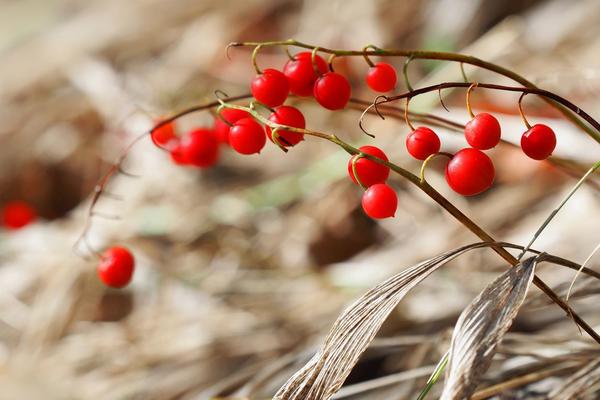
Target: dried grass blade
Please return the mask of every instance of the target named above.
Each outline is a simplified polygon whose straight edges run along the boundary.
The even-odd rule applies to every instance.
[[[577,372],[568,379],[559,387],[558,387],[549,394],[548,400],[569,400],[582,398],[586,391],[599,382],[600,382],[600,359],[596,359]]]
[[[343,312],[334,324],[320,349],[307,364],[289,379],[279,390],[273,398],[279,400],[328,400],[338,391],[350,372],[370,343],[387,317],[408,292],[441,266],[469,250],[489,246],[489,243],[477,243],[450,251],[409,268],[378,285],[369,291]]]
[[[525,299],[528,290],[533,279],[535,267],[538,261],[538,257],[532,257],[505,272],[485,288],[461,314],[458,320],[452,337],[446,374],[446,380],[441,399],[445,400],[468,399],[474,392],[481,376],[487,369],[495,352],[496,347],[512,323]]]

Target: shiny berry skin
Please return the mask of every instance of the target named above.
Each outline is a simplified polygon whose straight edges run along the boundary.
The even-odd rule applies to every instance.
[[[521,147],[524,153],[529,157],[536,160],[543,160],[549,157],[556,147],[556,136],[553,130],[545,124],[536,124],[523,134],[521,138]]]
[[[469,145],[474,148],[482,150],[487,150],[493,148],[499,143],[501,135],[501,128],[497,119],[489,113],[479,113],[470,121],[465,126],[465,137]]]
[[[300,52],[294,56],[294,60],[289,60],[284,66],[283,71],[289,82],[290,92],[299,96],[311,96],[313,93],[313,86],[318,77],[315,71],[311,57],[311,52]],[[320,73],[325,74],[328,70],[327,64],[323,58],[317,55],[315,57],[315,62]]]
[[[217,139],[220,143],[227,144],[229,143],[229,133],[231,127],[220,118],[216,117],[214,121],[214,129],[216,133]],[[239,120],[239,119],[246,118],[250,116],[246,111],[234,109],[224,109],[221,113],[221,117],[223,118],[231,124],[232,124]]]
[[[397,207],[398,201],[396,192],[389,186],[380,182],[368,188],[364,193],[362,199],[362,205],[363,209],[368,216],[375,219],[382,219],[390,217],[394,217]]]
[[[449,185],[455,192],[464,196],[470,196],[478,194],[488,189],[492,185],[495,175],[495,169],[492,160],[484,153],[477,149],[469,148],[465,148],[456,153],[448,163],[446,167],[446,180]]]
[[[135,261],[131,252],[126,248],[118,246],[115,246],[108,249],[101,255],[99,263],[97,267],[97,273],[99,278],[106,286],[114,288],[122,288],[128,285],[132,278],[135,265]]]
[[[336,110],[343,109],[349,101],[351,94],[351,88],[347,79],[343,76],[334,72],[328,72],[317,79],[314,85],[313,94],[318,103],[325,108],[332,110]]]
[[[424,160],[431,155],[439,152],[441,145],[440,139],[434,131],[427,127],[419,127],[407,135],[405,143],[408,151],[411,156],[419,160]]]
[[[217,162],[219,155],[219,145],[215,131],[211,129],[203,128],[199,128],[189,132],[182,137],[179,145],[181,153],[180,155],[173,155],[175,162],[177,158],[185,164],[187,164],[202,168],[206,168],[212,166]]]
[[[262,126],[252,118],[244,118],[235,122],[233,127],[230,130],[229,138],[230,146],[239,153],[248,155],[250,154],[259,153],[266,144],[266,135]]]
[[[255,99],[261,103],[270,107],[276,107],[284,103],[289,93],[289,82],[285,75],[280,71],[273,69],[265,69],[262,74],[256,76],[251,83],[251,92]]]
[[[367,187],[369,187],[376,184],[383,183],[387,180],[390,171],[389,167],[363,157],[360,157],[355,164],[356,173],[361,183]],[[358,149],[365,153],[388,162],[388,158],[382,150],[373,146],[363,146]],[[348,161],[348,174],[357,185],[358,183],[354,174],[352,165],[353,161],[359,155],[355,155]]]
[[[395,70],[391,64],[380,62],[371,67],[370,67],[367,73],[366,78],[367,85],[373,90],[377,92],[387,92],[392,90],[395,88],[397,81],[397,75]]]
[[[5,205],[2,211],[2,220],[3,224],[7,229],[14,230],[20,229],[33,222],[37,217],[36,211],[30,205],[23,201],[12,201]]]
[[[176,140],[175,130],[173,122],[169,122],[151,131],[151,138],[153,142],[157,147],[161,148],[165,147],[171,143],[171,141]],[[160,124],[160,121],[157,121],[156,124]]]
[[[269,116],[269,120],[275,123],[292,127],[304,129],[305,127],[305,119],[302,113],[297,108],[284,105],[276,108],[274,113]],[[277,131],[279,141],[283,146],[288,147],[293,146],[303,140],[305,134],[280,129]],[[267,125],[266,130],[267,134],[270,140],[273,141],[271,128]]]

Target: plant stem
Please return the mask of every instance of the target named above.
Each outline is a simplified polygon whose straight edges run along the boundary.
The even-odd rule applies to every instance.
[[[449,201],[426,181],[421,181],[420,177],[397,165],[363,152],[332,134],[281,125],[272,122],[251,108],[222,102],[222,106],[248,112],[257,120],[272,128],[277,128],[321,138],[336,144],[351,155],[359,154],[363,157],[386,166],[419,188],[480,239],[485,242],[496,243],[495,239]],[[540,289],[555,303],[571,316],[578,326],[589,334],[600,345],[600,336],[566,303],[548,286],[538,277],[534,276],[533,282]],[[493,250],[513,266],[517,265],[519,262],[515,257],[502,247],[498,245],[491,245]]]
[[[537,89],[535,85],[527,79],[511,70],[490,62],[485,61],[475,57],[457,53],[416,50],[392,49],[382,49],[382,48],[359,50],[352,50],[334,49],[319,47],[319,51],[324,53],[333,54],[337,56],[392,56],[409,57],[413,59],[439,60],[450,61],[476,66],[499,74],[509,78],[519,83],[528,88]],[[570,111],[550,97],[545,98],[549,104],[556,108],[572,122],[584,131],[600,144],[600,132],[595,131],[581,121]],[[293,39],[282,41],[258,42],[234,42],[229,44],[226,48],[244,46],[250,46],[255,47],[259,45],[263,47],[274,46],[292,46],[314,50],[317,46],[297,41]]]

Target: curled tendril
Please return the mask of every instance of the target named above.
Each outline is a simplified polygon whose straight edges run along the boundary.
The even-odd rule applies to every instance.
[[[352,172],[354,177],[356,181],[362,188],[366,190],[367,186],[363,184],[359,177],[357,172],[356,165],[359,160],[364,157],[362,153],[360,153],[352,157],[351,166]]]
[[[465,63],[461,62],[459,64],[462,76],[465,83],[468,83],[469,81],[464,68],[464,64]]]
[[[405,102],[406,100],[406,103],[404,111],[404,115],[407,126],[412,130],[410,131],[414,131],[415,129],[411,122],[410,123],[409,114],[409,109],[410,97],[406,97]]]
[[[258,44],[254,49],[252,53],[252,63],[254,67],[256,72],[258,75],[262,74],[262,70],[259,67],[257,63],[257,56],[259,51],[262,47],[262,45]]]
[[[426,167],[430,161],[431,160],[439,156],[444,156],[450,158],[451,160],[453,156],[451,153],[443,152],[437,152],[427,157],[423,162],[421,166],[419,177],[420,177],[420,182],[423,183],[426,181],[425,176]]]
[[[473,82],[468,88],[466,94],[466,107],[469,114],[471,118],[474,118],[475,116],[472,110],[470,100],[470,96],[471,92],[474,88],[478,86],[478,84],[477,82]]]
[[[321,73],[316,62],[316,55],[320,48],[318,46],[314,48],[311,53],[311,60],[316,76],[321,76]]]
[[[527,93],[523,92],[520,96],[518,102],[518,107],[520,115],[523,121],[527,128],[527,129],[531,129],[531,125],[530,124],[525,116],[522,106],[522,101],[524,97]]]
[[[294,59],[295,61],[295,57],[290,53],[289,46],[285,45],[287,46],[284,46],[285,52],[289,59],[293,61]]]
[[[330,55],[327,62],[328,64],[329,71],[334,72],[333,64],[333,60],[338,56],[335,54],[330,54]]]
[[[450,111],[446,106],[444,102],[441,94],[442,88],[439,88],[438,91],[438,95],[440,103],[444,109],[448,112],[450,112]]]
[[[367,51],[368,49],[372,49],[377,51],[380,50],[379,48],[372,44],[370,44],[363,47],[362,52],[363,52],[363,56],[366,62],[369,66],[370,67],[374,67],[375,65],[372,61],[368,56]]]
[[[230,42],[226,47],[226,56],[228,60],[231,60],[230,51],[231,48],[234,47],[238,47],[243,45],[242,43],[236,42]]]
[[[283,142],[289,145],[289,144],[279,133],[279,131],[283,128],[279,127],[276,127],[271,130],[271,137],[273,141],[284,153],[288,153],[288,149],[281,143]]]
[[[403,75],[405,83],[406,86],[409,91],[413,91],[413,88],[410,82],[408,75],[408,66],[413,59],[414,58],[411,54],[406,60],[403,67]]]
[[[384,95],[380,95],[375,98],[373,103],[371,104],[364,110],[359,119],[359,127],[362,131],[362,132],[373,138],[376,136],[370,133],[364,128],[363,124],[363,120],[366,114],[370,112],[371,108],[374,108],[375,113],[383,120],[385,120],[384,116],[377,107],[381,99],[383,99],[383,102],[387,102],[390,99]]]
[[[214,94],[217,99],[221,104],[223,103],[225,99],[229,98],[229,95],[225,92],[222,90],[218,89],[214,91]]]

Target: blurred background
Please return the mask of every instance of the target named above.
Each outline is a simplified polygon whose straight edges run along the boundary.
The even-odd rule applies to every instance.
[[[129,246],[137,258],[134,282],[124,290],[108,290],[97,281],[94,261],[83,260],[71,249],[83,227],[91,192],[124,147],[159,118],[213,99],[216,88],[233,95],[247,93],[253,75],[251,48],[234,48],[227,59],[224,47],[231,41],[260,41],[293,38],[323,47],[359,49],[366,45],[462,52],[508,67],[542,87],[566,96],[593,116],[600,117],[600,1],[474,1],[470,0],[368,1],[86,0],[0,0],[0,205],[24,200],[39,217],[24,228],[0,233],[0,399],[268,399],[310,356],[344,306],[384,279],[417,262],[477,239],[423,194],[397,176],[390,179],[400,196],[396,218],[377,222],[365,216],[360,206],[361,190],[346,177],[347,154],[331,144],[310,138],[286,154],[271,144],[258,156],[243,157],[224,147],[217,166],[207,171],[176,166],[147,139],[133,148],[124,167],[141,178],[116,176],[109,189],[125,198],[123,203],[103,198],[97,209],[123,217],[117,221],[96,219],[88,237],[97,250],[116,244]],[[447,347],[450,331],[462,308],[507,265],[489,249],[468,253],[427,280],[402,302],[350,377],[339,398],[374,399],[413,399]],[[490,152],[498,170],[495,186],[483,195],[467,199],[454,194],[443,180],[443,162],[433,162],[427,177],[431,184],[498,239],[523,244],[589,166],[600,158],[600,146],[543,102],[528,95],[524,103],[530,122],[546,122],[558,133],[555,160],[535,163],[508,142]],[[557,307],[533,289],[486,379],[493,383],[530,359],[532,349],[551,356],[585,350],[594,356],[596,348]],[[536,248],[582,263],[598,243],[600,178],[594,178],[577,193],[535,244]],[[330,113],[311,102],[297,101],[311,129],[333,133],[355,145],[374,144],[384,149],[391,160],[417,173],[420,166],[405,153],[404,138],[408,130],[401,119],[366,117],[365,126],[378,137],[370,139],[358,129],[359,110]],[[517,95],[479,90],[473,92],[473,108],[495,112],[502,124],[504,140],[517,144],[524,128],[517,111]],[[413,87],[463,79],[458,63],[413,61],[408,70]],[[465,124],[464,90],[442,92],[450,113],[441,108],[436,92],[422,97],[411,106]],[[363,84],[367,66],[362,58],[335,60],[335,68],[353,81],[353,96],[371,102],[376,96]],[[580,277],[572,305],[593,326],[598,327],[597,287]],[[547,393],[569,375],[556,374],[547,379],[506,390],[504,398],[534,398],[534,393]],[[549,266],[540,268],[540,275],[562,295],[574,273]],[[259,66],[281,68],[287,59],[283,49],[267,48],[258,55]],[[212,114],[204,112],[183,117],[176,125],[180,134],[196,126],[212,126]],[[437,127],[445,151],[455,152],[466,145],[462,135]],[[506,79],[466,65],[469,80],[510,85]],[[405,380],[396,374],[409,370],[422,371]],[[404,59],[386,59],[401,71]]]

